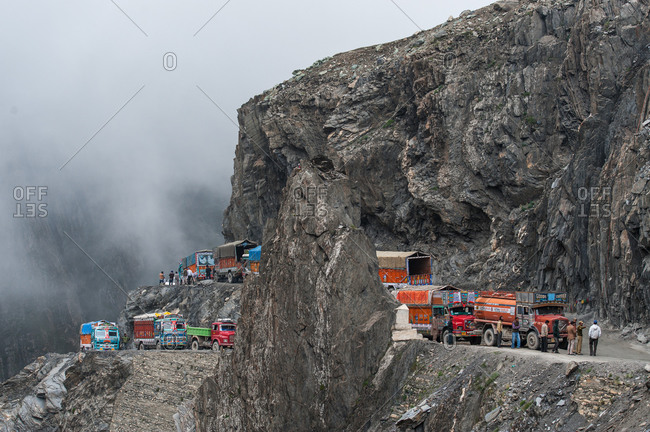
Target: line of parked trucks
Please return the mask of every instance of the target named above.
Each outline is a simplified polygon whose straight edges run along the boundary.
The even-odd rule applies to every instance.
[[[213,322],[209,328],[187,326],[186,322],[182,315],[165,312],[138,315],[133,318],[133,343],[135,348],[139,350],[152,349],[162,349],[173,350],[189,348],[193,350],[204,348],[216,350],[233,347],[236,330],[236,324],[233,320],[225,318]],[[106,321],[97,321],[82,324],[80,328],[80,350],[118,350],[123,349],[123,343],[118,326],[114,323]]]
[[[544,292],[472,291],[463,291],[451,286],[428,286],[417,289],[401,289],[396,292],[396,299],[409,307],[409,320],[413,328],[425,336],[438,341],[446,340],[450,333],[460,340],[467,340],[472,344],[496,345],[497,322],[502,318],[502,341],[511,340],[513,333],[512,326],[515,319],[519,322],[519,333],[523,342],[528,348],[536,350],[540,347],[542,326],[547,320],[549,331],[555,321],[559,321],[560,339],[560,347],[567,344],[567,328],[569,321],[563,314],[563,310],[567,303],[567,293]],[[551,334],[548,341],[552,340]]]

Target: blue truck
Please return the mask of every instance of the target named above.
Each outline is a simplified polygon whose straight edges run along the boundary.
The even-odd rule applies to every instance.
[[[88,322],[81,325],[80,330],[80,348],[82,351],[87,350],[95,350],[99,351],[108,350],[119,350],[121,344],[119,328],[115,323],[103,320],[99,321]]]

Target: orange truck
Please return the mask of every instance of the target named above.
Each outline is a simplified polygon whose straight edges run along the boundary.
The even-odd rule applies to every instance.
[[[457,339],[466,339],[472,344],[479,344],[481,340],[481,332],[476,330],[473,313],[474,303],[477,293],[473,291],[462,291],[450,285],[443,286],[431,286],[398,290],[396,296],[397,300],[409,307],[409,322],[418,332],[431,339],[440,341],[447,340],[447,335],[452,332]]]
[[[394,289],[405,288],[409,286],[431,285],[431,256],[415,251],[376,251],[379,265],[379,276],[382,282],[387,288]]]
[[[549,320],[549,342],[553,341],[552,336],[553,321],[559,320],[560,346],[567,345],[567,328],[569,321],[562,313],[567,304],[567,294],[552,292],[543,293],[539,292],[516,292],[498,291],[496,292],[481,292],[474,305],[474,313],[476,329],[480,332],[485,345],[492,346],[496,345],[496,327],[499,317],[503,317],[503,341],[512,339],[512,324],[515,318],[518,318],[520,325],[519,333],[528,348],[536,350],[540,347],[540,336],[541,328],[545,321]]]

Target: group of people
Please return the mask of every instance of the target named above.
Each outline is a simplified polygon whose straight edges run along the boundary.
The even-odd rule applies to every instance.
[[[191,285],[195,284],[195,274],[189,269],[184,269],[182,274],[179,272],[170,271],[168,278],[169,279],[165,279],[165,275],[163,271],[160,272],[159,277],[159,285],[166,285],[164,284],[173,285]]]
[[[567,327],[568,351],[568,355],[582,355],[583,331],[586,327],[581,320],[576,325],[576,319],[573,319]],[[602,330],[598,325],[596,319],[588,331],[590,356],[596,356],[598,341],[601,336]],[[511,348],[521,348],[521,341],[519,331],[521,327],[519,322],[516,318],[512,323],[512,329]],[[542,326],[540,331],[541,343],[541,352],[548,352],[549,330],[549,325],[550,321],[546,320]],[[552,328],[552,334],[554,345],[551,349],[553,353],[558,353],[560,336],[559,320],[554,320]],[[497,347],[501,347],[502,336],[503,332],[503,317],[499,317],[496,327],[496,343]]]
[[[188,268],[182,269],[182,266],[179,266],[178,272],[170,271],[167,279],[165,279],[165,275],[163,271],[160,272],[159,277],[159,285],[166,285],[164,284],[173,285],[192,285],[196,284],[199,275]],[[212,279],[212,268],[208,267],[206,269],[206,279]]]

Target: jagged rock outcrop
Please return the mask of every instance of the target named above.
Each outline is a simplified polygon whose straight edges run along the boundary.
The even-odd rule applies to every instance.
[[[377,262],[372,244],[360,228],[359,192],[345,175],[333,169],[332,162],[322,156],[294,171],[284,191],[278,219],[267,226],[260,276],[249,279],[242,292],[242,311],[234,352],[230,361],[222,362],[215,378],[202,385],[194,410],[200,430],[241,430],[254,431],[277,430],[344,430],[359,421],[366,422],[365,416],[353,417],[363,405],[363,398],[389,352],[396,302],[384,289],[377,276]]]
[[[650,66],[650,26],[648,2],[636,0],[545,1],[499,2],[403,40],[340,54],[294,73],[294,77],[246,103],[239,111],[240,137],[236,152],[232,199],[223,223],[226,239],[247,237],[262,241],[264,223],[278,217],[282,191],[293,169],[302,162],[324,155],[337,171],[345,174],[359,194],[360,227],[380,249],[420,249],[434,255],[434,281],[484,289],[525,288],[568,291],[571,301],[590,300],[587,306],[616,325],[634,321],[650,322],[648,195],[648,170]]]

